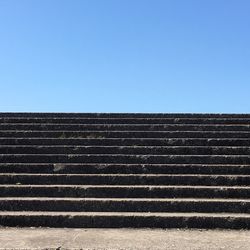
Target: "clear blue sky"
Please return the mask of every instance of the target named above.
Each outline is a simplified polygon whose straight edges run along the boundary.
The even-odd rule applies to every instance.
[[[87,112],[229,112],[250,113],[250,0],[244,0],[48,0],[0,0],[0,111],[38,111]]]

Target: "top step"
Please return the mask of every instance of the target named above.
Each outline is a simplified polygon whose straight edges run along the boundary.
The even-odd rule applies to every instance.
[[[225,114],[195,113],[28,113],[24,112],[26,113],[17,112],[19,113],[10,112],[6,112],[4,113],[0,113],[0,117],[33,117],[31,118],[40,117],[50,118],[57,117],[63,117],[68,118],[72,117],[87,118],[169,118],[223,118],[250,118],[250,114]]]
[[[250,117],[248,118],[208,118],[204,117],[194,118],[179,118],[163,117],[159,118],[159,117],[150,118],[146,117],[134,118],[129,117],[125,118],[124,117],[116,118],[112,117],[104,118],[97,117],[93,118],[85,117],[0,117],[0,124],[8,124],[12,123],[19,124],[37,124],[41,123],[58,124],[111,124],[131,124],[135,125],[144,124],[153,124],[151,125],[159,124],[157,125],[164,124],[190,124],[188,125],[194,124],[199,125],[197,124],[218,125],[250,125]]]

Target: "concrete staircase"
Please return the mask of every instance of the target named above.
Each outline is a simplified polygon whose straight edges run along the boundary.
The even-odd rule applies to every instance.
[[[214,228],[233,228],[237,229],[250,228],[250,115],[244,114],[127,114],[31,113],[0,113],[0,226],[55,227],[109,227]]]

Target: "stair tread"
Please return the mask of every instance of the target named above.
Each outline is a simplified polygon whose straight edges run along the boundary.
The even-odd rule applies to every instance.
[[[16,154],[0,154],[0,156],[72,156],[70,155],[77,156],[119,156],[140,157],[144,156],[145,157],[156,157],[158,156],[163,157],[161,156],[170,157],[208,157],[206,156],[213,157],[250,157],[250,155],[243,155],[239,154],[229,155],[205,154],[191,154],[187,155],[183,154],[174,154],[176,155],[170,154],[163,155],[145,154],[74,154],[70,153],[64,154],[53,154],[55,153],[47,154],[48,153],[42,154],[22,154],[18,153]]]
[[[72,126],[76,125],[77,126],[125,126],[137,127],[138,126],[178,126],[176,127],[181,126],[179,127],[186,126],[216,126],[220,127],[229,126],[243,126],[250,127],[250,119],[248,123],[244,124],[215,124],[195,123],[181,123],[183,124],[175,123],[177,124],[173,123],[141,123],[117,123],[115,124],[111,123],[107,123],[107,119],[104,119],[105,123],[90,123],[92,124],[86,123],[61,123],[61,121],[58,125],[58,123],[47,122],[33,123],[34,122],[27,123],[3,122],[2,123],[0,118],[0,120],[0,125],[21,125],[19,126],[25,125],[23,126],[30,125],[42,125],[40,126],[46,125],[51,126],[49,125],[54,125],[59,126],[57,125],[63,126],[67,125]]]
[[[204,174],[60,174],[56,173],[51,174],[43,173],[0,173],[0,176],[10,175],[15,176],[21,176],[25,175],[26,176],[78,176],[76,177],[83,176],[88,176],[92,177],[97,176],[118,176],[125,177],[129,176],[150,177],[168,176],[179,177],[181,176],[186,177],[214,177],[214,178],[218,177],[222,177],[222,175],[218,175],[216,174],[212,175]],[[223,177],[233,178],[236,177],[242,177],[249,178],[250,176],[250,175],[223,175]]]
[[[130,188],[134,188],[138,189],[143,188],[149,188],[147,189],[154,188],[161,189],[167,188],[171,188],[175,189],[179,188],[186,189],[214,189],[241,189],[245,190],[250,189],[250,186],[236,186],[238,185],[232,186],[205,186],[197,185],[193,186],[187,185],[140,185],[91,185],[84,185],[56,184],[58,185],[52,184],[39,185],[25,184],[0,184],[0,188],[3,187],[7,187],[5,188],[12,187],[19,188],[31,187],[38,188],[42,187],[46,188],[49,187],[53,188],[54,187],[61,188],[59,187],[78,188],[113,188],[111,189],[120,188],[128,189]]]
[[[232,203],[239,202],[250,203],[250,198],[248,199],[237,198],[231,199],[227,198],[221,199],[223,198],[217,199],[219,198],[97,198],[93,197],[87,198],[82,198],[60,197],[0,197],[0,202],[3,201],[76,201],[74,202],[81,201],[110,201],[117,202],[121,201],[126,202],[195,202],[199,203],[206,202],[206,203],[210,202],[211,203],[215,202]]]
[[[216,217],[221,217],[228,218],[226,217],[241,218],[249,218],[250,220],[250,214],[246,213],[207,213],[189,212],[185,213],[181,212],[168,212],[170,213],[162,212],[108,212],[62,212],[36,211],[0,211],[0,216],[71,216],[69,217],[76,216],[117,216],[122,217],[126,216],[133,217],[149,217],[153,216],[162,217],[209,217],[207,218]]]
[[[113,140],[114,141],[125,140],[138,141],[142,140],[149,141],[155,140],[159,141],[184,140],[198,140],[209,141],[213,140],[220,141],[226,141],[230,140],[235,141],[235,140],[244,141],[249,141],[249,138],[238,138],[234,137],[230,138],[221,138],[213,137],[215,138],[193,137],[175,137],[159,138],[161,137],[154,138],[146,137],[148,138],[142,137],[131,138],[125,137],[119,137],[111,138],[113,137],[105,138],[74,138],[70,138],[50,137],[23,137],[4,137],[0,136],[0,139],[20,140],[58,140],[65,141],[69,140],[76,141],[81,141],[85,140],[94,141],[98,140],[105,141],[109,141]],[[13,130],[14,133],[17,130]],[[47,132],[49,131],[44,131]]]
[[[227,117],[231,118],[232,117],[237,117],[241,118],[245,117],[249,118],[250,116],[248,113],[236,113],[238,114],[232,113],[159,113],[138,113],[140,112],[132,113],[134,112],[128,113],[107,113],[109,112],[101,113],[90,113],[70,112],[72,113],[66,112],[0,112],[0,117],[39,117],[77,117],[100,118],[119,117],[132,117],[130,118],[139,117],[172,117],[176,118],[189,117],[201,117],[214,118],[219,117],[217,118]]]
[[[54,132],[67,133],[67,132],[74,133],[103,133],[108,132],[108,133],[112,132],[117,133],[132,133],[136,132],[145,133],[183,133],[187,132],[194,133],[202,134],[206,133],[217,134],[221,134],[225,133],[232,134],[238,134],[240,133],[245,134],[249,134],[250,132],[250,131],[224,131],[218,130],[220,131],[214,130],[216,131],[204,130],[200,131],[188,130],[178,130],[164,131],[154,130],[150,131],[140,130],[58,130],[34,130],[28,129],[22,130],[24,129],[16,130],[12,129],[6,130],[1,130],[0,128],[0,132],[6,132],[4,133],[13,132],[36,132],[49,133]]]
[[[8,163],[0,163],[0,167],[3,166],[10,166],[14,165],[21,166],[55,166],[59,165],[72,166],[103,166],[107,167],[112,166],[158,166],[167,166],[165,167],[172,166],[200,166],[209,167],[233,167],[237,166],[240,167],[245,166],[250,167],[250,164],[208,164],[200,163],[202,164],[195,163],[185,164],[181,164],[175,163],[177,164],[165,163],[131,163],[82,163],[10,163],[6,162]]]
[[[167,148],[179,149],[193,148],[197,149],[201,148],[201,149],[205,148],[206,149],[220,148],[239,149],[243,148],[244,149],[250,149],[250,146],[146,146],[148,145],[142,146],[143,145],[136,146],[138,145],[130,146],[114,146],[104,145],[93,145],[89,146],[79,145],[9,145],[5,144],[7,145],[0,145],[0,148],[53,148],[87,148],[85,149],[90,148],[117,148],[121,149],[130,148],[153,148],[164,148],[169,149]]]
[[[112,176],[117,177],[115,176],[124,177],[134,176],[143,177],[158,177],[162,176],[171,177],[206,177],[215,178],[220,177],[235,178],[237,177],[250,178],[250,175],[221,175],[213,174],[215,175],[199,174],[57,174],[59,173],[55,174],[33,173],[23,173],[25,174],[17,173],[0,173],[0,176],[4,176],[8,175],[15,176],[64,176],[68,177],[75,176],[79,177],[82,176],[96,177],[103,176]]]

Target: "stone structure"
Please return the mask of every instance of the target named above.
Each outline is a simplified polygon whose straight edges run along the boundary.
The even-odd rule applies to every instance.
[[[0,226],[71,227],[142,227],[181,228],[185,227],[204,228],[250,228],[250,115],[243,114],[124,114],[35,113],[0,113]]]

